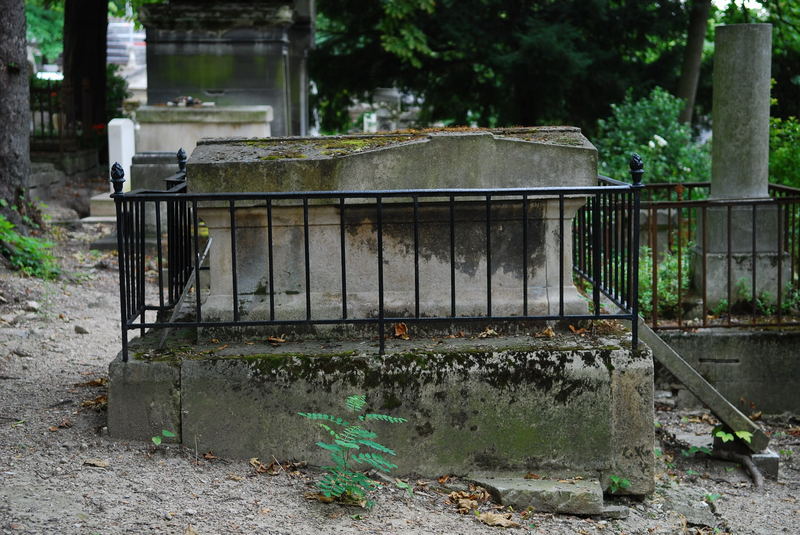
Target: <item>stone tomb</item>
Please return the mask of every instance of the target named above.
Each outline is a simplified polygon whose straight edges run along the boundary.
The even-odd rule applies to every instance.
[[[258,341],[219,343],[203,332],[195,345],[176,331],[163,351],[157,349],[160,331],[131,342],[128,362],[118,357],[110,366],[108,425],[110,436],[146,440],[166,428],[177,433],[176,442],[224,456],[297,459],[320,465],[328,460],[315,442],[324,438],[320,429],[295,414],[299,411],[345,414],[342,402],[349,395],[365,393],[370,409],[409,419],[404,425],[376,425],[381,441],[397,451],[398,474],[418,473],[427,476],[488,472],[519,480],[530,471],[555,479],[582,477],[608,487],[611,474],[629,479],[631,494],[647,494],[653,491],[653,361],[646,346],[632,353],[627,330],[607,324],[605,335],[581,336],[568,332],[550,338],[538,338],[535,332],[491,338],[426,338],[411,324],[411,340],[388,339],[382,355],[372,330],[366,337],[298,339],[272,347]],[[187,165],[190,192],[262,191],[379,190],[402,188],[588,186],[596,184],[596,150],[575,128],[522,129],[332,138],[201,141]],[[571,218],[586,199],[570,195],[564,200],[564,272],[559,276],[559,219],[557,198],[532,198],[529,209],[529,301],[531,314],[557,313],[559,285],[563,285],[565,312],[586,312],[586,306],[573,287],[571,273]],[[312,317],[341,317],[340,256],[340,215],[337,201],[309,202]],[[456,266],[458,314],[485,314],[485,198],[467,197],[456,202]],[[305,317],[302,210],[276,201],[273,212],[276,319]],[[493,314],[521,314],[521,203],[498,197],[492,204]],[[348,204],[345,210],[349,317],[376,315],[375,201]],[[420,293],[422,314],[449,313],[449,204],[437,199],[420,203]],[[237,268],[242,318],[265,318],[267,220],[263,202],[237,204]],[[385,265],[387,315],[413,312],[413,253],[408,200],[385,200]],[[231,318],[232,306],[229,208],[203,202],[198,212],[213,239],[210,254],[210,288],[202,292],[204,317]],[[492,327],[505,334],[507,326],[493,321]]]
[[[357,137],[206,140],[200,143],[188,162],[188,188],[193,193],[221,192],[298,191],[587,186],[596,184],[596,150],[576,129],[563,127]],[[311,319],[341,318],[342,302],[340,223],[344,219],[348,317],[377,317],[376,201],[364,199],[348,200],[343,216],[337,199],[311,201],[308,213]],[[562,287],[565,314],[587,313],[587,304],[572,284],[572,219],[586,198],[575,194],[564,198],[564,240],[560,240],[559,198],[530,196],[528,208],[528,310],[531,315],[557,315]],[[487,312],[486,197],[457,198],[454,206],[456,315],[479,316]],[[269,320],[268,231],[266,203],[237,201],[236,218],[238,308],[243,319]],[[523,315],[522,200],[499,197],[491,201],[492,315]],[[275,201],[272,211],[274,292],[276,319],[303,319],[306,313],[303,211],[297,202]],[[450,315],[450,206],[446,198],[419,202],[419,245],[420,313],[424,316]],[[408,316],[414,313],[413,207],[410,198],[386,199],[383,207],[385,308],[387,316]],[[217,207],[204,202],[198,211],[212,238],[210,257],[210,288],[202,309],[205,319],[231,320],[234,315],[230,215],[227,203]],[[559,276],[559,262],[563,257],[563,272]]]

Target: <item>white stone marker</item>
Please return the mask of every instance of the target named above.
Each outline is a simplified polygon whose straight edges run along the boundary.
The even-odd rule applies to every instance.
[[[109,166],[109,172],[112,165],[117,162],[121,165],[125,173],[126,181],[124,185],[123,191],[130,191],[131,187],[131,167],[132,159],[135,153],[135,147],[134,124],[132,120],[124,118],[116,118],[111,120],[108,124]]]

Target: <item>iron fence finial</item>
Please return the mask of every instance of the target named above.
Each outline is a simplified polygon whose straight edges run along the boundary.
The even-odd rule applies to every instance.
[[[116,161],[112,166],[110,174],[111,176],[111,181],[114,189],[114,193],[118,194],[122,193],[125,180],[124,176],[125,174],[123,169],[121,165]]]
[[[630,171],[632,179],[635,185],[640,185],[642,181],[642,177],[644,173],[644,165],[643,161],[641,157],[638,153],[632,153],[629,163]]]

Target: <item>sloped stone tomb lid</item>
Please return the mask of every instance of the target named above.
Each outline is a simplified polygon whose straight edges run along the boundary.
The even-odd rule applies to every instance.
[[[234,138],[201,140],[188,162],[189,191],[203,193],[213,192],[304,191],[413,189],[589,186],[596,184],[596,149],[575,127],[533,127],[524,128],[479,130],[469,129],[423,131],[369,135],[251,139]]]

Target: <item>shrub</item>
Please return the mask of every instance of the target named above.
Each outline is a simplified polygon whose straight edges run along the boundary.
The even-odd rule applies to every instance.
[[[690,126],[678,122],[678,117],[683,105],[682,100],[671,95],[662,88],[655,87],[648,97],[634,101],[630,92],[621,104],[612,105],[612,116],[598,121],[598,133],[596,145],[599,152],[599,173],[619,179],[626,179],[629,175],[628,163],[632,152],[640,154],[645,164],[645,180],[650,183],[665,182],[704,181],[710,179],[711,160],[709,146],[699,145],[692,140]]]
[[[670,251],[664,251],[658,264],[657,269],[658,280],[657,285],[658,307],[658,315],[664,317],[675,317],[680,307],[678,277],[678,256]],[[652,275],[653,263],[653,255],[650,247],[642,246],[640,251],[639,270],[639,312],[646,317],[652,317],[653,281]],[[688,243],[681,258],[681,270],[680,295],[685,297],[690,285],[690,261],[688,252],[692,246]]]
[[[800,121],[795,116],[784,119],[772,117],[770,121],[770,147],[769,170],[770,181],[794,187],[800,187],[800,138]]]

